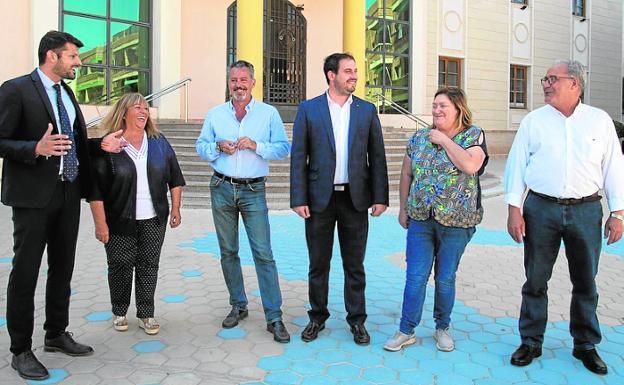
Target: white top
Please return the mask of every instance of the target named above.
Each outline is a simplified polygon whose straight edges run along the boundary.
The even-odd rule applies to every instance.
[[[530,112],[522,121],[511,148],[506,166],[504,180],[505,202],[513,206],[522,207],[523,195],[527,189],[550,196],[560,198],[580,198],[594,194],[600,189],[604,189],[610,210],[615,211],[624,209],[624,160],[613,122],[607,113],[597,108],[579,103],[571,116],[567,117],[549,104]]]
[[[147,135],[144,134],[140,149],[137,149],[128,142],[128,144],[124,149],[124,150],[134,162],[137,175],[136,200],[136,220],[143,220],[152,218],[157,216],[153,204],[149,188],[147,172],[147,164],[148,144]]]
[[[352,102],[352,98],[351,94],[343,106],[341,106],[333,101],[327,91],[327,97],[335,141],[336,153],[336,166],[334,180],[334,184],[343,184],[348,183],[348,137],[350,117],[350,109]]]

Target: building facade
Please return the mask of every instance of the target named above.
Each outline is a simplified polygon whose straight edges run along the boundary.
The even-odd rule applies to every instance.
[[[465,89],[477,123],[487,131],[492,153],[505,153],[523,116],[544,103],[539,80],[556,58],[575,58],[586,66],[589,74],[584,101],[607,111],[614,119],[621,120],[623,107],[623,0],[235,0],[0,0],[3,13],[0,40],[8,55],[0,66],[0,81],[28,72],[37,65],[36,49],[40,38],[49,29],[66,30],[86,43],[81,52],[83,66],[72,85],[88,117],[100,116],[123,92],[134,91],[150,94],[186,77],[193,79],[188,86],[188,101],[182,88],[154,102],[155,112],[161,118],[182,118],[187,110],[190,118],[201,119],[209,109],[226,99],[227,64],[236,59],[247,59],[256,65],[255,97],[277,106],[287,121],[292,118],[300,101],[323,93],[327,87],[322,68],[324,57],[333,52],[349,51],[357,58],[360,80],[356,94],[380,105],[383,96],[428,122],[433,94],[440,85],[459,86]],[[383,124],[408,127],[414,125],[390,106],[380,106]]]

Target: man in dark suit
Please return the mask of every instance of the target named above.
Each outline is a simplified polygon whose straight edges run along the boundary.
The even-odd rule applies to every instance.
[[[355,60],[349,53],[335,53],[325,58],[324,71],[329,87],[326,93],[300,104],[294,126],[291,156],[290,195],[292,209],[305,220],[306,237],[309,254],[309,281],[310,321],[302,333],[302,340],[307,342],[316,339],[329,315],[327,306],[330,263],[334,238],[334,230],[337,223],[345,280],[345,306],[348,314],[347,319],[356,344],[365,345],[371,341],[364,325],[366,319],[364,258],[368,231],[367,208],[371,209],[371,216],[379,216],[387,209],[389,199],[387,166],[381,126],[374,105],[352,95],[356,87],[357,71]]]
[[[7,327],[11,340],[12,366],[23,378],[41,380],[50,376],[47,370],[32,353],[32,336],[34,325],[34,295],[43,252],[47,245],[48,265],[46,295],[45,332],[44,351],[61,351],[72,356],[92,355],[93,348],[74,341],[70,333],[65,330],[69,320],[70,283],[73,271],[80,213],[80,199],[87,196],[91,183],[88,141],[84,118],[72,91],[61,79],[75,79],[77,69],[81,64],[78,49],[84,45],[70,34],[51,30],[41,39],[38,51],[39,65],[32,73],[5,82],[0,88],[0,157],[4,158],[2,173],[1,201],[12,208],[14,231],[14,257],[7,290]],[[100,144],[113,151],[119,151],[119,140],[110,134]],[[97,149],[100,142],[90,144]]]

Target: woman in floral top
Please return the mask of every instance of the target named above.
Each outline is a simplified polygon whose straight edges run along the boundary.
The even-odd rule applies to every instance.
[[[442,351],[453,351],[454,342],[449,332],[450,317],[455,299],[455,277],[461,256],[475,231],[475,226],[482,220],[481,193],[479,178],[488,160],[484,134],[481,128],[473,125],[465,94],[460,88],[442,88],[436,92],[432,108],[433,124],[429,128],[417,130],[409,140],[401,171],[399,224],[408,230],[406,255],[407,269],[401,320],[399,331],[385,343],[384,348],[390,351],[397,351],[416,342],[414,328],[420,323],[426,291],[426,283],[435,263],[435,289],[434,316],[436,327],[434,338],[438,349]]]

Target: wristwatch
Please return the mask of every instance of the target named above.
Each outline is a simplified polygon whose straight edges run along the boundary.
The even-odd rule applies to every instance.
[[[610,217],[612,217],[624,222],[624,215],[613,212],[611,212],[610,215]]]
[[[216,149],[217,153],[221,153],[222,151],[221,146],[220,148],[220,143],[218,142],[216,142]]]

